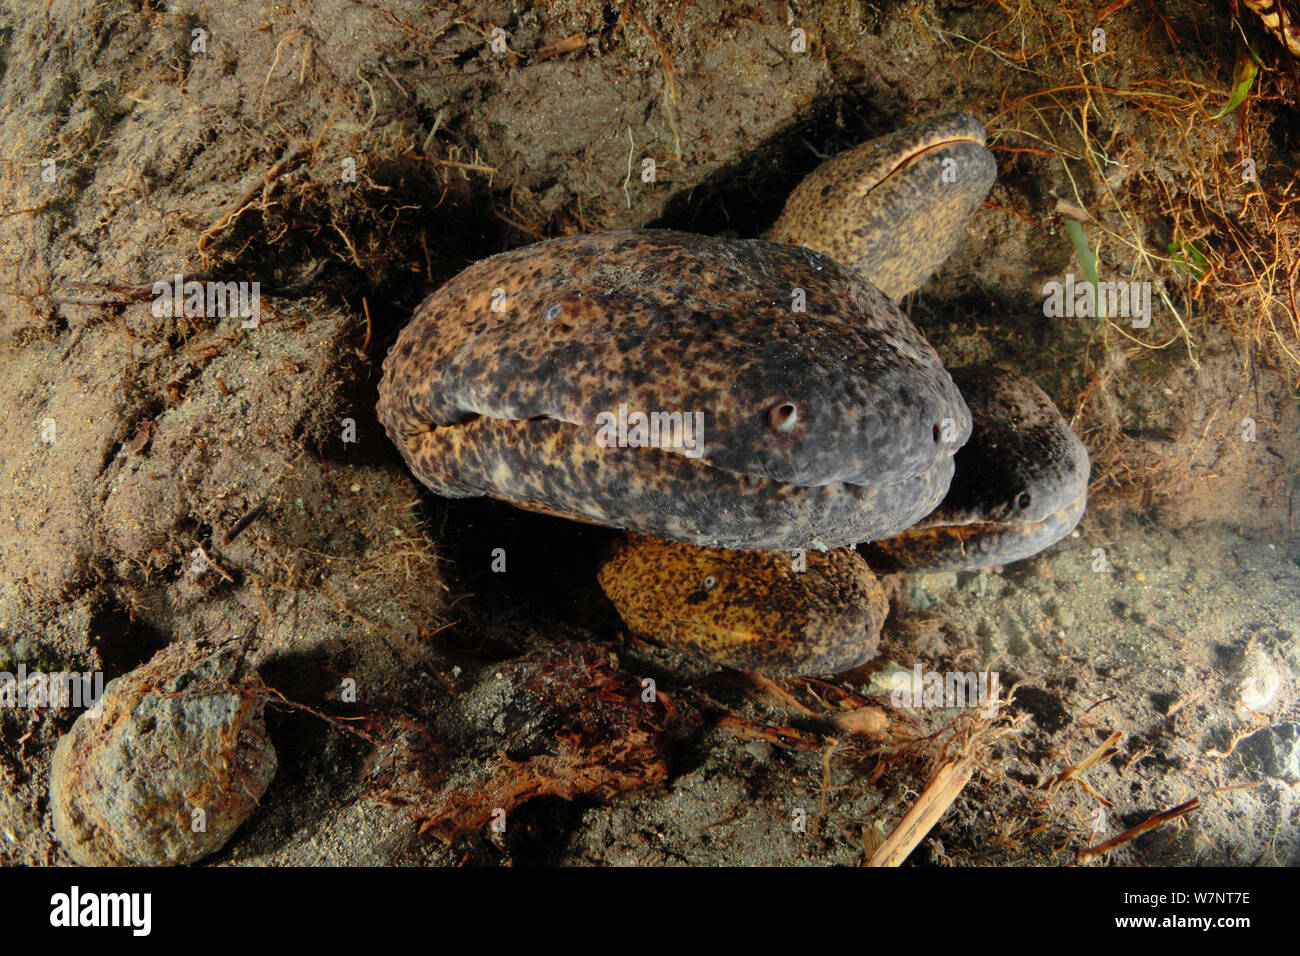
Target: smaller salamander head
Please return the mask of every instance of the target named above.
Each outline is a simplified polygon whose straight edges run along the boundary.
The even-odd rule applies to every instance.
[[[1086,493],[1090,466],[1086,449],[1045,393],[1030,381],[997,364],[957,369],[952,376],[970,403],[974,422],[972,440],[957,453],[958,476],[937,513],[956,519],[1026,525],[1042,522],[1062,511]]]
[[[963,570],[1007,564],[1030,557],[1064,538],[1075,528],[1085,511],[1090,465],[1086,448],[1045,393],[1033,383],[1006,368],[993,365],[956,370],[951,374],[970,404],[973,422],[972,438],[955,456],[956,474],[941,505],[917,525],[885,541],[875,542],[864,550],[880,566],[913,570]]]
[[[793,191],[780,218],[767,236],[773,240],[810,246],[861,274],[896,301],[922,284],[958,245],[966,222],[983,201],[996,178],[996,164],[985,144],[985,130],[970,114],[952,113],[937,116],[869,141],[836,156],[819,166]]]
[[[733,667],[779,673],[831,673],[848,669],[873,657],[887,609],[883,590],[861,557],[849,547],[828,552],[740,552],[684,545],[634,534],[618,545],[599,571],[599,582],[631,630],[677,649]]]

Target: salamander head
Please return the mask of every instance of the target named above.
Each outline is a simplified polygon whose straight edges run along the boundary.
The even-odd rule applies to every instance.
[[[809,245],[869,279],[896,302],[924,282],[955,248],[972,213],[980,206],[996,178],[996,164],[985,144],[985,130],[970,114],[953,113],[941,115],[867,142],[830,159],[808,175],[792,193],[781,216],[767,235],[773,240]]]

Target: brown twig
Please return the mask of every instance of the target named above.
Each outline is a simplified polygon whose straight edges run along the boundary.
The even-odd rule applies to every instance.
[[[1113,838],[1102,843],[1079,851],[1076,862],[1081,864],[1110,851],[1146,832],[1168,822],[1183,816],[1199,806],[1199,796],[1174,808],[1157,813]]]
[[[745,739],[758,739],[786,749],[805,751],[821,749],[824,745],[823,739],[817,734],[790,727],[781,727],[761,724],[731,713],[721,718],[717,723],[718,728],[727,730]]]
[[[1075,764],[1067,768],[1043,785],[1047,789],[1053,789],[1061,784],[1073,780],[1092,792],[1083,781],[1077,778],[1079,774],[1097,763],[1114,755],[1119,750],[1114,745],[1118,742],[1122,735],[1121,731],[1115,731],[1087,757]]]
[[[268,503],[263,501],[240,517],[223,537],[220,543],[223,547],[228,545],[246,528],[266,511]]]
[[[533,62],[540,62],[556,56],[582,49],[586,46],[586,36],[581,33],[575,33],[539,51],[533,58]]]
[[[901,865],[920,842],[930,831],[952,804],[971,779],[973,769],[971,756],[965,754],[942,765],[931,778],[925,789],[901,821],[885,839],[866,862],[867,867],[893,867]]]

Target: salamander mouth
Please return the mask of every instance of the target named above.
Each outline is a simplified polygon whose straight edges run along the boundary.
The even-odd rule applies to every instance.
[[[745,550],[829,549],[887,536],[910,526],[934,509],[952,481],[953,459],[946,456],[928,470],[895,483],[867,486],[838,482],[810,487],[719,469],[702,460],[651,447],[600,447],[586,439],[585,429],[548,419],[513,422],[480,417],[466,424],[431,429],[403,443],[402,450],[415,473],[445,496],[466,497],[488,494],[527,509],[581,521],[615,527],[685,543]]]
[[[878,180],[868,191],[877,188],[927,154],[961,145],[973,145],[984,147],[986,143],[983,137],[971,134],[950,137],[937,141],[919,144],[900,155],[896,162],[880,176]]]
[[[1077,526],[1086,508],[1087,486],[1058,508],[1039,519],[1030,521],[1005,520],[997,521],[972,519],[967,521],[929,524],[923,522],[885,541],[874,542],[863,550],[869,560],[878,561],[885,568],[906,570],[923,568],[928,571],[959,571],[1008,564],[1031,557],[1067,535]]]

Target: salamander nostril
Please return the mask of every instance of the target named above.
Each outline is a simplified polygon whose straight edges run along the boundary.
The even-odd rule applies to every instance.
[[[937,422],[933,427],[933,440],[935,443],[939,443],[941,439],[941,425]]]
[[[769,411],[769,421],[773,429],[784,432],[792,430],[798,422],[798,407],[792,403],[787,402],[773,406]]]

